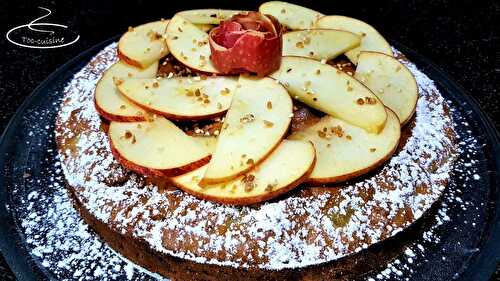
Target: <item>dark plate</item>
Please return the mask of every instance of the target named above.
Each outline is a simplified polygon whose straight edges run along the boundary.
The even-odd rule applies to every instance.
[[[442,94],[449,102],[460,138],[462,150],[452,180],[442,199],[427,216],[414,226],[411,232],[405,231],[381,245],[368,248],[372,253],[390,248],[397,253],[389,264],[380,264],[372,271],[359,276],[350,276],[346,278],[376,279],[446,280],[451,279],[476,280],[487,280],[494,270],[500,256],[500,209],[499,198],[500,168],[500,149],[498,133],[476,104],[461,87],[454,83],[439,69],[420,55],[399,44],[393,43],[401,51],[435,82]],[[118,269],[112,279],[125,279],[130,267],[93,236],[82,242],[81,247],[90,245],[103,254],[93,262],[74,260],[56,271],[44,254],[34,254],[33,233],[27,236],[25,223],[29,220],[30,210],[44,211],[63,203],[46,201],[56,194],[63,194],[57,198],[65,198],[63,187],[64,180],[55,164],[57,160],[54,139],[54,122],[65,85],[96,53],[117,38],[115,37],[99,44],[63,65],[45,80],[26,100],[12,119],[4,133],[0,142],[0,248],[6,260],[19,280],[64,279],[79,279],[93,271],[96,266],[115,264]],[[51,255],[57,260],[64,260],[69,255],[78,254],[78,249],[59,251],[52,249]],[[54,235],[48,228],[41,228],[38,238],[42,242],[45,236]],[[148,275],[135,271],[134,279],[151,279]],[[40,219],[51,220],[65,215],[52,213]],[[83,275],[74,277],[73,273],[78,269],[83,270]],[[80,238],[69,235],[61,240]],[[35,200],[38,204],[27,206]],[[37,194],[38,199],[33,199],[33,194]],[[97,275],[92,279],[103,279]]]

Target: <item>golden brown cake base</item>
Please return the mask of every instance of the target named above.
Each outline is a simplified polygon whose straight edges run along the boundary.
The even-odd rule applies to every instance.
[[[172,187],[164,180],[145,178],[125,170],[113,159],[104,130],[105,126],[95,111],[92,101],[93,87],[103,71],[116,59],[115,45],[111,45],[101,52],[75,76],[64,98],[56,126],[58,147],[63,170],[73,198],[83,217],[96,232],[114,248],[128,258],[150,270],[175,279],[190,280],[232,280],[241,278],[270,280],[275,279],[308,280],[335,278],[338,272],[333,261],[362,251],[371,245],[393,236],[413,223],[438,200],[447,183],[455,149],[453,125],[445,102],[430,80],[412,65],[408,65],[418,80],[421,95],[414,120],[403,130],[403,140],[394,157],[376,171],[354,181],[340,185],[325,187],[304,186],[271,202],[248,207],[225,206],[197,199]]]

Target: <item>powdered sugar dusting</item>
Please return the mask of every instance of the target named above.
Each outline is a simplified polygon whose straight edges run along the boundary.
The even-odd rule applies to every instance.
[[[65,90],[67,103],[60,114],[58,125],[74,115],[90,126],[84,135],[67,129],[60,133],[67,139],[79,135],[73,140],[77,148],[78,159],[67,157],[72,151],[59,151],[61,161],[51,165],[51,174],[42,176],[48,178],[47,182],[39,182],[44,188],[30,192],[25,200],[27,210],[22,226],[33,255],[60,280],[105,280],[126,279],[141,280],[161,277],[149,275],[115,253],[92,233],[79,216],[60,183],[64,178],[77,189],[84,206],[103,222],[113,222],[117,231],[124,232],[127,227],[132,227],[134,235],[145,239],[159,252],[199,262],[240,267],[256,267],[274,269],[305,266],[335,259],[361,250],[400,231],[423,214],[442,193],[447,180],[456,176],[467,178],[469,186],[486,177],[476,170],[477,163],[464,157],[452,166],[452,159],[435,152],[452,148],[451,140],[443,133],[452,125],[451,119],[443,118],[443,99],[436,91],[434,83],[412,65],[405,62],[417,78],[421,96],[418,104],[415,131],[405,146],[381,171],[363,180],[343,187],[336,194],[314,189],[274,202],[267,203],[257,208],[233,208],[199,200],[176,190],[159,190],[155,185],[145,185],[140,176],[128,175],[125,182],[112,186],[104,182],[111,177],[127,175],[110,155],[105,135],[98,130],[100,120],[92,104],[93,89],[102,72],[115,61],[115,43],[99,53],[89,65],[77,73]],[[375,280],[411,278],[415,267],[425,265],[426,242],[435,244],[441,241],[436,231],[450,220],[450,207],[457,206],[465,211],[470,208],[482,208],[471,203],[460,193],[466,186],[457,186],[452,182],[451,190],[447,190],[432,227],[423,233],[423,241],[407,247],[402,256],[371,277]],[[461,149],[456,151],[465,155],[481,149],[474,137],[458,139]],[[195,252],[176,251],[184,243],[196,243],[199,249]],[[235,253],[244,249],[245,245],[259,248],[258,254],[248,253],[243,258]],[[222,258],[209,254],[223,248],[227,254]],[[381,183],[388,180],[394,183],[395,189],[385,189]],[[223,225],[228,229],[223,233],[215,233],[213,227]],[[362,196],[368,189],[372,197],[366,205]],[[427,193],[415,193],[422,185],[430,188]],[[297,227],[297,218],[305,218],[300,227]],[[376,220],[381,214],[385,219],[385,224]],[[470,225],[479,223],[479,219],[465,222]],[[52,133],[53,127],[40,129]],[[123,210],[115,214],[111,213],[113,209]],[[104,167],[113,166],[114,173]],[[35,182],[40,180],[34,177],[28,179]],[[96,161],[100,164],[88,169]],[[400,218],[411,213],[412,217]],[[54,191],[45,195],[47,189]]]
[[[109,46],[98,55],[98,63],[91,64],[78,73],[67,88],[67,103],[62,108],[58,123],[62,124],[75,117],[87,124],[88,129],[75,140],[77,152],[61,151],[62,166],[67,182],[76,188],[78,195],[86,208],[96,217],[124,233],[126,229],[133,228],[133,234],[146,240],[158,252],[198,262],[239,267],[256,267],[268,269],[277,269],[301,267],[333,260],[357,252],[370,245],[395,234],[420,217],[443,192],[451,168],[453,145],[446,132],[452,127],[452,122],[444,113],[443,100],[431,80],[410,63],[406,63],[417,79],[421,96],[417,105],[416,122],[413,133],[402,150],[389,161],[380,172],[359,182],[342,187],[338,193],[324,192],[289,197],[276,202],[266,203],[257,208],[225,206],[197,199],[177,190],[158,191],[156,186],[143,184],[140,177],[133,175],[119,186],[108,186],[104,179],[123,172],[110,153],[106,135],[99,130],[101,121],[95,110],[92,97],[94,85],[102,72],[116,60],[114,46]],[[193,251],[187,252],[181,251],[183,243],[197,243],[198,247]],[[59,133],[66,139],[71,139],[74,132],[70,128]],[[213,230],[219,225],[227,225],[227,230],[223,234]],[[225,255],[222,259],[213,254],[224,250]],[[372,199],[365,202],[367,190],[372,193]],[[301,227],[297,227],[298,220],[307,217]],[[391,182],[394,188],[386,188],[384,182]],[[421,186],[427,187],[423,192],[415,192]],[[120,210],[113,217],[112,210]],[[78,157],[71,157],[71,153],[77,153]],[[250,250],[258,247],[257,253]]]

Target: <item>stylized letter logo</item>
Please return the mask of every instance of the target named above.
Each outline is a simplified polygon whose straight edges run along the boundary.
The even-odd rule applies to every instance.
[[[52,14],[51,10],[43,7],[38,7],[47,13],[33,20],[27,24],[17,26],[11,29],[5,34],[8,41],[18,46],[30,48],[45,49],[64,47],[73,44],[79,40],[80,36],[69,30],[68,26],[56,23],[38,22]]]

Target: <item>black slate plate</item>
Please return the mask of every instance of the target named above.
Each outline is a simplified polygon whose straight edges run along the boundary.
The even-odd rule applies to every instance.
[[[500,257],[500,205],[499,201],[500,167],[500,147],[498,134],[474,101],[465,92],[434,65],[416,53],[399,44],[393,44],[434,81],[450,104],[463,147],[453,179],[442,200],[425,222],[417,225],[409,238],[407,233],[398,234],[392,241],[409,240],[400,247],[401,251],[389,265],[382,264],[375,270],[359,277],[359,279],[416,280],[442,280],[451,279],[474,280],[487,280],[493,271]],[[116,37],[99,44],[73,59],[54,72],[28,97],[12,119],[4,133],[0,142],[0,246],[6,260],[19,280],[64,279],[77,279],[83,276],[72,276],[75,270],[96,266],[85,262],[79,263],[61,271],[53,271],[51,267],[46,267],[47,262],[35,255],[24,231],[23,221],[29,220],[27,209],[28,196],[34,192],[40,194],[40,204],[29,207],[41,210],[60,203],[45,200],[56,193],[63,193],[63,179],[57,171],[53,126],[64,87],[76,72],[87,63],[92,56],[116,39]],[[127,279],[127,262],[114,259],[119,269],[111,279]],[[133,279],[144,280],[152,277],[137,271]],[[97,264],[108,264],[109,254],[99,257]],[[53,252],[57,260],[66,258],[60,252]],[[99,245],[98,251],[109,251],[105,245]],[[40,236],[48,235],[45,230],[40,229]],[[391,247],[391,243],[384,243],[384,247]],[[372,247],[371,251],[376,251],[378,247]],[[45,219],[53,218],[53,213]],[[103,279],[97,276],[96,280]]]

